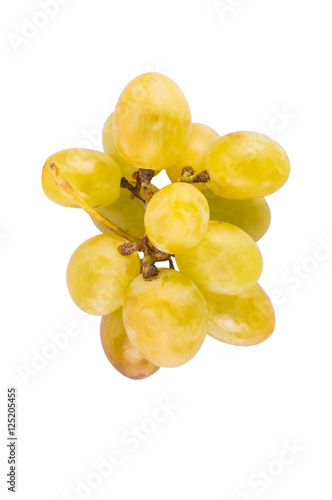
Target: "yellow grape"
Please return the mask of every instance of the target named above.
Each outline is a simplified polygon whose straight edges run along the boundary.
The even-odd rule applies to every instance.
[[[138,352],[130,341],[124,327],[122,315],[122,307],[112,313],[102,318],[101,323],[101,343],[106,356],[112,365],[123,375],[129,378],[139,380],[147,378],[160,369],[148,361]]]
[[[140,169],[132,165],[125,161],[123,157],[120,154],[117,148],[114,140],[113,129],[113,125],[114,113],[112,113],[107,119],[104,125],[102,134],[103,146],[105,153],[111,157],[121,168],[122,172],[122,176],[131,182],[133,182],[133,174],[137,172]],[[155,170],[155,175],[157,175],[161,170]]]
[[[250,199],[263,197],[276,191],[284,185],[288,178],[290,171],[290,162],[285,150],[276,142],[267,136],[253,132],[236,132],[224,136],[217,140],[205,153],[202,164],[202,169],[208,171],[211,179],[207,187],[216,194],[225,198],[236,199]]]
[[[186,148],[175,164],[171,167],[167,169],[167,175],[172,182],[178,182],[182,175],[183,168],[189,166],[193,168],[196,174],[202,171],[201,166],[203,156],[205,151],[209,147],[219,138],[219,134],[213,129],[206,125],[198,123],[192,123],[192,130],[190,140]],[[195,183],[195,187],[203,191],[208,188],[206,183]]]
[[[86,202],[94,206],[103,206],[108,205],[117,199],[120,195],[121,169],[109,156],[104,153],[94,150],[75,148],[71,148],[56,153],[50,156],[46,161],[43,168],[42,177],[42,184],[44,192],[49,199],[58,204],[69,207],[75,207],[77,206],[69,195],[56,185],[54,176],[50,168],[50,163],[54,162],[59,169],[61,174]]]
[[[206,336],[208,318],[206,305],[202,294],[192,281],[180,272],[169,269],[161,269],[157,278],[146,282],[140,274],[130,285],[125,296],[123,308],[123,318],[126,331],[130,339],[138,351],[154,365],[166,367],[175,367],[186,363],[198,352]]]
[[[204,195],[206,196],[210,210],[210,219],[227,222],[235,225],[239,227],[249,234],[257,242],[267,231],[270,225],[271,219],[271,214],[270,209],[265,199],[261,198],[249,200],[234,200],[222,198],[209,190],[205,190]]]
[[[144,219],[145,229],[149,239],[155,247],[164,252],[174,254],[185,250],[197,244],[202,238],[207,228],[209,217],[209,209],[207,201],[203,194],[190,184],[182,183],[175,183],[166,186],[156,193],[150,201],[147,206]]]
[[[244,346],[256,345],[264,341],[273,333],[275,325],[275,316],[273,307],[269,298],[261,286],[257,284],[245,292],[238,295],[224,295],[204,292],[204,295],[209,313],[208,333],[216,339],[229,344]]]
[[[198,245],[176,256],[176,261],[180,270],[194,281],[199,288],[215,293],[226,294],[239,294],[251,288],[258,280],[262,271],[263,265],[261,253],[257,245],[249,235],[239,228],[231,224],[218,221],[210,221],[205,235]]]
[[[120,96],[115,109],[113,127],[114,137],[117,148],[121,155],[127,162],[140,168],[155,169],[162,169],[173,165],[184,150],[190,138],[191,128],[191,115],[189,107],[184,95],[180,89],[170,78],[158,73],[146,73],[132,80],[125,88]]]
[[[69,293],[76,304],[85,312],[96,315],[107,315],[122,306],[124,294],[131,281],[140,273],[140,259],[138,253],[136,252],[129,256],[122,256],[117,248],[128,241],[116,235],[106,234],[102,234],[89,239],[79,246],[70,259],[67,270],[67,282]]]
[[[97,209],[103,216],[128,233],[138,238],[142,239],[145,233],[144,224],[144,217],[145,211],[141,203],[137,198],[131,199],[131,191],[122,188],[119,198],[112,204],[106,207],[100,207]],[[103,233],[114,234],[110,229],[106,228],[103,224],[91,217],[92,220],[96,227]],[[150,189],[154,192],[158,192],[158,188],[150,184]],[[141,194],[144,197],[143,191]]]

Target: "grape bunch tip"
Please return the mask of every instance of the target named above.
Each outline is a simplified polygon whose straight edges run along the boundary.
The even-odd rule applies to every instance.
[[[208,335],[222,342],[238,346],[253,346],[265,341],[275,330],[275,315],[271,301],[258,282],[263,269],[263,260],[257,242],[268,231],[272,215],[265,197],[275,192],[285,184],[290,172],[290,162],[284,149],[271,138],[255,132],[241,131],[221,136],[207,125],[192,122],[191,112],[185,96],[175,82],[163,74],[150,72],[136,77],[123,90],[112,113],[106,120],[102,135],[104,152],[78,148],[67,149],[51,155],[45,162],[42,173],[42,187],[49,200],[66,207],[81,208],[88,213],[100,233],[81,244],[71,256],[67,270],[67,286],[73,301],[85,312],[102,317],[100,331],[102,347],[108,360],[122,375],[135,380],[145,379],[163,367],[176,367],[185,364],[197,354]],[[153,177],[165,168],[171,183],[159,190],[153,183]],[[161,261],[170,267],[159,267]]]

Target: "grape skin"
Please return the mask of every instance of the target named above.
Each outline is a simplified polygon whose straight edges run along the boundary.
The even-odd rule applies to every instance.
[[[245,292],[238,295],[224,295],[205,292],[203,294],[205,298],[209,313],[208,334],[216,339],[226,343],[241,346],[245,346],[256,345],[264,341],[273,333],[275,325],[275,313],[271,301],[259,284],[257,284]]]
[[[192,123],[192,130],[190,140],[186,148],[175,164],[166,170],[168,177],[173,183],[178,182],[182,175],[183,168],[190,166],[197,173],[201,172],[202,168],[201,167],[203,156],[207,148],[211,146],[220,136],[215,130],[208,126],[200,123]],[[203,191],[207,189],[207,183],[195,183],[195,187]]]
[[[201,240],[205,233],[209,220],[209,208],[207,200],[202,193],[190,184],[182,183],[174,183],[166,186],[156,193],[147,206],[144,221],[145,229],[149,239],[155,247],[164,252],[172,254],[181,252],[195,245]]]
[[[261,274],[263,266],[262,255],[257,245],[249,235],[239,228],[231,224],[218,221],[210,221],[204,237],[197,245],[182,253],[176,255],[176,261],[180,271],[188,276],[203,290],[223,294],[239,294],[251,288],[258,280]]]
[[[184,95],[180,89],[170,78],[158,73],[146,73],[132,80],[124,89],[117,102],[114,114],[113,130],[116,146],[121,155],[127,162],[140,168],[153,169],[161,169],[169,167],[175,163],[189,142],[191,131],[191,115],[189,107]]]
[[[98,212],[103,215],[103,216],[128,233],[137,238],[142,239],[145,233],[144,220],[145,211],[141,203],[137,198],[131,199],[131,191],[122,188],[119,198],[112,204],[106,207],[102,207],[98,208]],[[92,220],[95,225],[102,233],[109,234],[115,234],[111,230],[105,227],[102,223],[91,217]],[[157,192],[158,188],[153,185],[148,186],[153,192]],[[143,190],[141,190],[141,196],[144,198]]]
[[[160,369],[148,361],[138,352],[130,341],[124,327],[122,315],[122,307],[110,314],[102,317],[100,330],[101,340],[103,349],[107,358],[114,367],[118,371],[123,375],[129,378],[137,380],[145,379]]]
[[[54,176],[50,168],[51,162],[54,162],[59,169],[61,174],[85,201],[91,205],[96,206],[103,206],[108,205],[117,199],[120,195],[121,169],[109,156],[101,152],[87,149],[71,148],[56,153],[50,156],[46,161],[43,168],[42,177],[42,187],[47,197],[52,201],[60,205],[71,207],[77,207],[75,201],[62,189],[56,185]]]
[[[122,256],[117,248],[128,241],[116,235],[106,234],[102,234],[89,239],[82,244],[76,249],[69,262],[67,270],[67,284],[70,295],[76,304],[84,311],[90,314],[103,316],[111,313],[122,306],[124,294],[131,281],[140,273],[140,259],[138,253],[136,252],[129,256]]]
[[[189,278],[177,271],[169,269],[161,269],[157,278],[146,282],[141,275],[132,282],[128,288],[125,296],[123,308],[123,318],[126,331],[130,339],[138,351],[154,365],[166,367],[174,367],[182,365],[189,361],[199,350],[206,336],[208,318],[206,305],[202,293]]]
[[[102,137],[104,152],[112,158],[121,168],[122,172],[122,176],[131,182],[133,182],[134,178],[134,174],[138,172],[139,168],[132,165],[125,161],[123,157],[120,154],[116,146],[114,139],[113,131],[113,127],[114,111],[107,119],[104,125],[102,133]],[[155,176],[161,171],[159,170],[155,170]]]
[[[257,242],[267,231],[271,222],[271,214],[270,209],[265,199],[261,198],[250,200],[234,200],[222,198],[209,190],[205,190],[203,194],[206,196],[210,210],[210,219],[227,222],[239,227],[249,234]]]
[[[251,132],[236,132],[224,136],[219,139],[206,151],[202,163],[203,170],[207,170],[210,176],[209,189],[221,197],[233,199],[250,199],[259,198],[269,195],[281,188],[287,180],[290,172],[290,166],[289,159],[285,151],[277,142],[262,134]]]

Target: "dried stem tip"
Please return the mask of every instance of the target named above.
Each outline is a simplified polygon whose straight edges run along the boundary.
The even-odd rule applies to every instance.
[[[159,269],[155,266],[155,262],[153,257],[151,255],[147,254],[148,255],[145,255],[142,261],[142,275],[144,280],[151,280],[155,279],[158,275],[159,273]]]
[[[138,172],[134,174],[137,180],[139,179],[142,184],[147,186],[150,184],[155,172],[153,171],[155,170],[147,169],[139,169],[139,171]]]
[[[210,177],[208,171],[205,170],[197,174],[191,175],[190,176],[184,175],[180,180],[181,182],[192,183],[206,183],[210,181]]]

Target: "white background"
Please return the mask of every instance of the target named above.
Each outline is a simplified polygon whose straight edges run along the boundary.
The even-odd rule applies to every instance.
[[[188,0],[62,1],[54,17],[40,16],[41,6],[37,0],[1,2],[1,163],[0,198],[1,418],[0,422],[1,498],[13,498],[6,491],[6,387],[18,386],[18,499],[53,500],[83,499],[83,492],[74,493],[79,480],[99,486],[84,498],[146,499],[279,500],[331,498],[331,297],[332,293],[331,160],[331,3],[327,0],[221,0]],[[251,348],[230,348],[209,337],[194,361],[178,369],[164,369],[145,381],[131,381],[118,374],[107,361],[99,342],[99,319],[79,315],[66,289],[65,270],[71,253],[82,241],[98,233],[84,212],[53,205],[42,193],[40,178],[43,163],[52,152],[73,146],[101,148],[100,129],[123,87],[136,75],[151,70],[163,72],[175,80],[187,96],[194,121],[208,124],[222,134],[238,130],[266,131],[283,145],[291,158],[292,174],[285,188],[268,198],[272,213],[272,227],[260,243],[265,263],[261,284],[273,297],[277,318],[275,334],[264,344]],[[50,335],[68,330],[77,334],[40,369],[22,380],[22,366],[32,369],[36,353],[42,354],[51,342]],[[118,449],[123,459],[108,478],[99,481],[92,463],[100,463]],[[150,419],[162,399],[176,406],[163,422],[154,424]],[[142,438],[135,450],[122,440],[143,425]],[[29,19],[38,25],[25,40],[19,39]],[[323,240],[331,252],[318,251]],[[295,443],[299,452],[284,451]],[[167,180],[161,175],[159,187]]]

